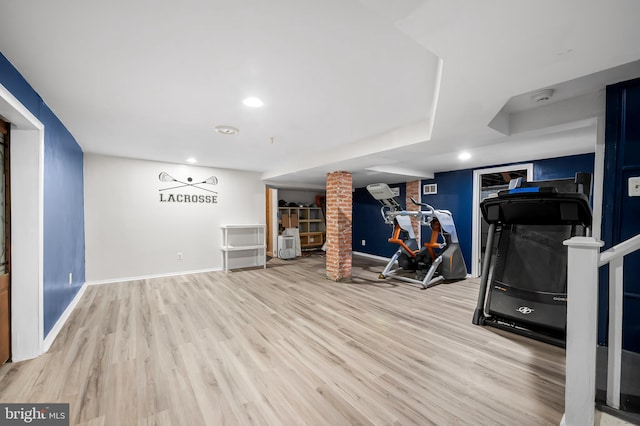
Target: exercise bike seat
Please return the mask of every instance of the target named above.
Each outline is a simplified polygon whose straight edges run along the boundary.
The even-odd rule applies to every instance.
[[[392,237],[388,239],[388,242],[400,245],[400,247],[410,256],[414,258],[418,251],[418,243],[411,222],[411,218],[406,216],[398,216],[394,218],[395,225]],[[408,238],[400,238],[403,232]]]

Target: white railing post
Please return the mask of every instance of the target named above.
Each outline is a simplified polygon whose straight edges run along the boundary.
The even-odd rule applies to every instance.
[[[606,404],[612,408],[619,409],[620,405],[621,372],[622,354],[622,324],[623,302],[623,281],[624,257],[620,257],[611,260],[609,264],[609,316],[608,339],[608,356],[607,385]]]
[[[564,242],[568,247],[567,306],[566,370],[565,401],[565,412],[561,424],[569,426],[588,426],[594,424],[597,330],[597,314],[598,270],[600,251],[603,243],[591,237],[574,237]]]

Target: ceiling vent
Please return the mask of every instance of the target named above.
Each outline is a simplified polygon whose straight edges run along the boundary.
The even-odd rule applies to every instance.
[[[540,102],[545,102],[551,99],[554,94],[554,89],[546,89],[536,93],[532,96],[532,100],[537,103]]]

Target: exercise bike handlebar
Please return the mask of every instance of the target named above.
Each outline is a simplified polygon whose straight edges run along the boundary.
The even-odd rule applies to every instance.
[[[420,203],[416,201],[412,196],[410,199],[414,205],[420,206],[425,208],[428,209],[428,213],[434,213],[435,211],[434,207],[428,204],[424,203]]]
[[[431,218],[435,216],[435,211],[432,207],[432,210],[428,211],[419,211],[397,210],[386,210],[384,206],[381,209],[381,213],[385,223],[392,225],[394,224],[394,219],[398,216],[406,216],[413,217],[419,220],[422,225],[429,225]]]

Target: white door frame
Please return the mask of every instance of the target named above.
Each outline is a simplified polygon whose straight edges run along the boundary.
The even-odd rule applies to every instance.
[[[42,353],[43,343],[43,244],[44,125],[0,83],[0,115],[10,123],[11,201],[11,343],[12,361],[19,361],[36,357]]]
[[[527,175],[526,180],[529,181],[533,180],[533,163],[523,163],[476,170],[473,171],[473,194],[472,217],[472,241],[471,274],[474,278],[480,276],[481,271],[479,265],[481,253],[481,215],[479,206],[482,188],[481,183],[481,176],[485,174],[505,172],[524,169],[527,170]]]

